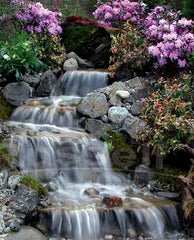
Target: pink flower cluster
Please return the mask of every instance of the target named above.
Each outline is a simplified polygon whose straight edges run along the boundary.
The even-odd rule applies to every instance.
[[[42,33],[42,32],[51,34],[58,35],[62,32],[62,29],[60,25],[60,20],[59,20],[62,14],[59,12],[55,12],[51,11],[48,9],[43,7],[43,5],[39,2],[27,2],[29,3],[19,0],[13,0],[12,3],[17,10],[15,14],[15,17],[21,22],[22,22],[24,30],[31,32],[33,31],[38,33]]]
[[[191,54],[194,50],[194,35],[191,31],[193,22],[192,20],[188,20],[184,18],[179,19],[179,15],[175,12],[171,11],[166,11],[162,6],[157,6],[146,18],[144,23],[145,27],[145,34],[148,40],[152,45],[148,47],[149,53],[156,57],[160,66],[162,66],[168,63],[174,63],[178,64],[178,67],[183,68],[187,65],[187,60]]]
[[[128,0],[115,0],[117,1],[112,1],[99,6],[93,13],[94,17],[99,20],[97,21],[107,26],[112,26],[112,23],[115,21],[125,20],[130,19],[133,23],[137,25],[141,25],[143,21],[142,17],[145,12],[146,6],[146,4],[137,2],[132,2]]]

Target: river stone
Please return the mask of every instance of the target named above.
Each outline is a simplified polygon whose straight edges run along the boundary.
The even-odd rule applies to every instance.
[[[108,104],[105,95],[101,93],[99,93],[95,92],[97,93],[92,93],[85,97],[80,103],[77,108],[78,112],[82,115],[87,116],[91,118],[97,118],[103,115],[106,115],[108,111]]]
[[[5,238],[3,239],[8,240],[46,240],[46,237],[40,232],[36,229],[32,227],[28,226],[22,226],[19,232],[15,233],[12,232],[7,234]]]
[[[94,188],[88,188],[84,190],[84,194],[92,196],[98,195],[99,193],[100,192],[96,189]]]
[[[118,97],[116,93],[119,91],[127,91],[127,89],[124,83],[122,82],[114,82],[113,84],[107,87],[105,92],[108,96],[110,105],[115,106],[120,106],[122,105],[122,101],[120,100],[122,100],[119,96]]]
[[[140,184],[147,185],[149,181],[153,180],[154,176],[154,174],[153,170],[148,167],[146,167],[146,166],[142,164],[138,166],[135,170],[134,180],[135,184]]]
[[[20,175],[13,175],[9,177],[8,182],[8,188],[15,190],[17,186],[23,177]]]
[[[64,63],[63,66],[63,70],[66,71],[77,70],[78,68],[78,63],[76,59],[72,58],[69,58],[71,59],[67,59]]]
[[[122,199],[119,197],[104,197],[103,199],[103,203],[108,207],[117,207],[122,205],[123,203]]]
[[[137,102],[133,103],[133,105],[131,106],[131,110],[130,110],[133,115],[136,116],[140,115],[141,114],[142,106],[143,108],[143,103],[141,102]]]
[[[130,94],[128,91],[122,90],[118,90],[117,92],[116,90],[116,95],[122,99],[124,99],[129,98]]]
[[[16,190],[15,194],[11,197],[9,201],[10,201],[9,207],[18,212],[23,214],[27,214],[31,212],[35,212],[36,211],[38,207],[39,193],[36,191],[22,184],[19,184],[17,189]]]
[[[103,137],[104,133],[108,131],[112,131],[113,130],[113,126],[111,124],[105,123],[100,120],[94,119],[87,119],[85,123],[85,130],[86,130],[91,133],[91,134],[97,138],[99,138]]]
[[[140,89],[136,89],[134,93],[133,94],[133,95],[135,98],[137,100],[148,97],[149,96],[148,89],[146,88],[138,88]]]
[[[136,117],[129,113],[128,117],[124,120],[123,124],[121,130],[122,128],[122,131],[126,132],[130,137],[134,137],[137,133],[139,130],[144,128],[146,124],[146,122],[145,122],[137,117]]]
[[[124,107],[111,107],[108,112],[108,117],[110,121],[114,123],[118,123],[118,124],[123,122],[124,120],[129,114],[128,110]]]
[[[56,83],[57,79],[55,75],[51,70],[48,70],[44,72],[41,77],[39,87],[38,87],[36,95],[40,97],[50,96],[54,87]]]
[[[33,90],[30,86],[30,85],[24,82],[21,82],[17,83],[11,83],[5,86],[5,87],[2,91],[4,97],[8,103],[14,106],[18,106],[23,105],[23,103],[33,95]]]
[[[10,228],[13,232],[18,232],[19,231],[21,227],[18,223],[14,222],[12,222],[12,224],[11,222],[9,226]]]

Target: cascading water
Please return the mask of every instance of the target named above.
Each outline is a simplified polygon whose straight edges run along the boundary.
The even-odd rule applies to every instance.
[[[168,202],[155,198],[145,198],[139,189],[131,187],[126,179],[121,175],[112,171],[106,144],[94,138],[78,128],[78,118],[76,114],[75,107],[81,97],[63,96],[46,98],[34,99],[23,106],[18,107],[13,114],[9,123],[10,128],[14,129],[10,142],[10,148],[15,159],[16,165],[21,172],[29,174],[44,181],[54,183],[57,189],[49,194],[52,201],[52,206],[41,210],[40,222],[48,227],[48,235],[58,238],[64,237],[76,240],[95,240],[101,238],[106,234],[113,234],[120,236],[124,239],[128,236],[131,229],[137,232],[138,234],[151,232],[156,237],[163,238],[166,231],[171,231],[179,229],[179,222],[174,205]],[[87,72],[80,71],[68,72],[60,78],[54,94],[81,95],[85,93],[84,84],[88,85],[87,91],[91,91],[98,87],[104,87],[107,77],[107,73],[89,72],[90,78]],[[122,205],[115,205],[107,206],[103,200],[106,198],[118,198],[122,199]],[[126,191],[130,187],[130,192]]]

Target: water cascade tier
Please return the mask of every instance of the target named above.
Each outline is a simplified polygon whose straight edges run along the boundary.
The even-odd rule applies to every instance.
[[[40,224],[46,226],[48,239],[54,237],[57,239],[66,238],[77,240],[97,240],[104,237],[105,234],[113,234],[121,237],[125,239],[133,232],[140,234],[150,234],[154,237],[164,239],[165,233],[179,230],[179,221],[177,216],[176,207],[174,203],[150,195],[146,197],[147,194],[136,187],[121,174],[113,171],[110,160],[106,144],[90,135],[78,128],[78,124],[79,118],[76,113],[76,106],[80,100],[80,97],[97,88],[106,86],[107,78],[107,73],[92,71],[73,71],[66,73],[59,79],[54,92],[57,96],[46,98],[33,99],[15,110],[8,124],[12,132],[11,138],[6,140],[10,147],[11,153],[15,160],[15,165],[21,173],[31,175],[41,180],[45,183],[54,186],[49,193],[51,204],[49,207],[40,209]]]

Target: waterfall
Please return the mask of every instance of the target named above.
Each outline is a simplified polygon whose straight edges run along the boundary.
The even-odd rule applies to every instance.
[[[54,183],[57,190],[49,192],[49,197],[53,205],[45,209],[41,209],[40,219],[40,223],[47,227],[47,233],[49,237],[55,237],[59,238],[63,237],[75,240],[96,240],[103,237],[106,234],[113,234],[126,239],[130,231],[134,231],[138,234],[146,234],[150,232],[155,236],[163,238],[166,231],[173,231],[179,229],[179,223],[175,206],[171,203],[155,197],[151,199],[144,196],[139,189],[130,185],[132,192],[129,196],[126,191],[130,184],[126,178],[122,175],[113,171],[110,160],[106,144],[97,139],[78,128],[79,117],[76,112],[76,106],[80,100],[80,96],[99,87],[104,87],[107,83],[108,73],[93,71],[71,71],[65,73],[58,81],[56,88],[53,92],[55,96],[33,99],[24,105],[17,108],[12,115],[8,125],[13,131],[9,140],[10,150],[15,160],[16,165],[22,174],[29,174],[47,183]],[[104,197],[122,199],[122,204],[118,206],[108,206],[104,201]]]

